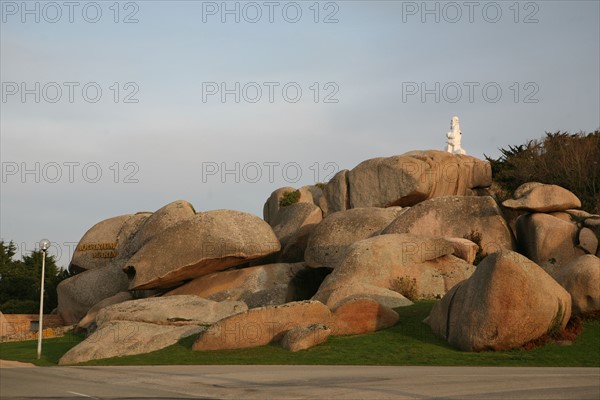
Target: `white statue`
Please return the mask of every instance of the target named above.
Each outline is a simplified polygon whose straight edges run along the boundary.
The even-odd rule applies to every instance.
[[[454,154],[466,154],[465,150],[461,148],[461,139],[462,133],[460,129],[459,122],[459,118],[455,115],[451,120],[450,130],[447,134],[447,152]]]

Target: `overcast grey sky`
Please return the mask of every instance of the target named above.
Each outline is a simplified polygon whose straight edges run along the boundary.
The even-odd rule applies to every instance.
[[[23,252],[31,251],[44,236],[56,244],[51,250],[62,266],[68,265],[70,249],[94,223],[112,216],[156,209],[172,201],[186,198],[198,211],[226,208],[262,215],[263,202],[277,187],[306,185],[329,179],[338,170],[353,167],[365,159],[421,149],[443,149],[451,116],[460,116],[464,148],[474,157],[497,156],[499,148],[544,136],[544,131],[592,131],[600,127],[600,1],[460,1],[456,2],[364,1],[235,2],[167,1],[26,2],[1,0],[0,74],[2,89],[0,117],[2,174],[0,234],[4,241],[14,240]]]

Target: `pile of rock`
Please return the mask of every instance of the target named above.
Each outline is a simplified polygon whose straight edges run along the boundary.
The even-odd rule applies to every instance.
[[[84,341],[64,354],[59,361],[59,365],[73,364],[101,358],[106,358],[152,352],[174,344],[180,339],[197,334],[216,322],[227,317],[247,310],[247,306],[241,302],[230,301],[216,302],[194,296],[174,296],[167,298],[151,298],[128,301],[103,308],[98,312],[95,320],[98,327]]]
[[[395,311],[371,299],[359,298],[348,298],[346,302],[333,309],[316,300],[289,303],[277,306],[270,306],[252,309],[221,320],[200,334],[193,346],[193,350],[201,351],[208,350],[235,349],[261,346],[275,342],[281,342],[282,347],[294,351],[310,348],[327,340],[330,335],[338,335],[361,334],[387,328],[394,325],[400,318]]]
[[[70,270],[82,272],[58,285],[58,312],[65,322],[72,324],[79,322],[91,308],[106,299],[113,298],[107,302],[112,303],[125,300],[127,295],[115,296],[128,290],[133,296],[144,297],[179,286],[191,280],[220,271],[245,264],[252,260],[259,259],[279,251],[280,244],[270,226],[259,218],[250,214],[231,210],[221,210],[196,213],[189,202],[177,201],[164,206],[154,213],[141,213],[112,218],[94,225],[81,239],[72,258]]]
[[[600,255],[600,248],[597,243],[600,235],[600,216],[590,214],[578,209],[581,205],[580,200],[572,193],[565,189],[555,185],[549,185],[533,182],[522,185],[516,190],[514,195],[515,199],[510,199],[503,202],[504,207],[525,212],[516,219],[516,230],[521,252],[549,272],[558,270],[581,255],[588,254]]]
[[[579,209],[581,202],[573,193],[559,186],[532,182],[521,186],[514,192],[514,199],[507,200],[502,204],[506,207],[523,212],[516,220],[516,230],[520,252],[541,267],[570,293],[573,301],[573,312],[577,314],[600,310],[600,250],[599,242],[600,236],[600,216],[591,214]]]
[[[580,201],[574,194],[559,186],[531,182],[521,186],[514,192],[514,198],[503,202],[503,207],[521,212],[516,221],[517,247],[521,254],[506,250],[490,255],[481,262],[471,277],[453,287],[435,306],[426,321],[436,333],[448,340],[450,344],[466,351],[500,350],[522,345],[543,335],[558,332],[564,328],[571,315],[593,313],[600,310],[600,264],[598,243],[600,216],[590,214],[578,209],[581,205]]]
[[[264,220],[243,212],[225,210],[198,212],[186,201],[175,201],[152,213],[140,213],[112,218],[94,225],[81,240],[71,262],[71,270],[79,273],[58,285],[59,312],[64,320],[90,332],[90,336],[60,359],[62,364],[151,351],[173,344],[185,336],[196,335],[194,351],[251,347],[276,342],[294,352],[325,342],[329,336],[366,333],[394,325],[400,318],[394,309],[422,299],[439,299],[427,322],[453,345],[465,350],[502,349],[516,346],[566,324],[571,314],[600,310],[600,265],[598,261],[598,217],[582,212],[577,198],[563,188],[533,183],[522,186],[502,207],[521,213],[515,224],[516,238],[499,205],[485,189],[491,185],[490,164],[466,155],[427,151],[365,161],[353,169],[339,172],[328,184],[275,190],[264,204]]]

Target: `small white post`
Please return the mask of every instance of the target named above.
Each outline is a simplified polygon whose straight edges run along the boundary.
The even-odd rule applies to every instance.
[[[43,317],[44,295],[45,271],[45,261],[47,249],[50,247],[50,242],[46,239],[40,240],[40,248],[42,252],[42,270],[41,281],[40,298],[39,319],[38,334],[37,357],[38,361],[41,357],[42,347],[43,325]]]

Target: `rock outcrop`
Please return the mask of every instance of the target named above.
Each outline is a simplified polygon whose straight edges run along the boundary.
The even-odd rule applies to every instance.
[[[77,324],[88,312],[93,306],[105,299],[113,296],[120,292],[126,291],[128,287],[128,279],[126,274],[115,266],[109,265],[104,267],[91,269],[64,280],[57,287],[58,304],[57,311],[67,326]]]
[[[302,228],[306,226],[316,225],[322,221],[322,213],[320,208],[313,204],[304,202],[302,203],[295,203],[280,209],[274,222],[273,231],[281,243],[282,249],[286,246],[291,238]]]
[[[399,319],[398,313],[370,298],[354,298],[350,297],[343,302],[333,311],[332,319],[329,325],[332,331],[332,335],[352,335],[369,333],[388,328],[396,324]]]
[[[349,247],[344,258],[336,269],[326,278],[313,298],[326,304],[334,310],[347,298],[353,296],[367,297],[378,301],[380,296],[395,292],[403,298],[426,299],[441,297],[455,284],[469,277],[474,272],[474,267],[459,258],[452,256],[453,246],[442,238],[435,238],[405,234],[387,234],[359,241]]]
[[[294,352],[311,348],[327,341],[327,340],[331,334],[331,330],[328,326],[321,324],[312,324],[314,325],[296,327],[286,332],[281,341],[281,346],[285,349]]]
[[[370,207],[368,208],[358,208],[335,213],[324,219],[313,231],[309,239],[304,257],[308,265],[312,267],[322,267],[335,268],[343,258],[348,247],[358,241],[367,238],[383,229],[406,210],[397,207],[386,209]]]
[[[502,249],[507,249],[511,250],[515,248],[514,238],[495,201],[489,196],[474,197],[458,196],[450,196],[446,197],[438,197],[424,201],[411,208],[393,221],[389,226],[384,229],[383,234],[396,233],[408,233],[419,235],[466,238],[478,244],[482,255],[487,255]]]
[[[488,256],[479,265],[471,277],[453,287],[433,308],[426,322],[430,325],[434,332],[444,338],[453,346],[465,351],[504,350],[520,346],[547,333],[553,333],[564,329],[571,314],[571,296],[540,267],[530,260],[515,252],[504,250]]]
[[[58,365],[72,365],[92,360],[148,353],[173,345],[183,338],[200,333],[204,328],[197,325],[185,325],[181,326],[159,325],[141,322],[115,321],[109,322],[98,328],[95,332],[82,342],[71,349],[60,358]]]
[[[287,331],[302,326],[321,324],[330,320],[331,314],[329,308],[317,301],[305,301],[301,302],[293,302],[278,306],[273,306],[251,309],[246,312],[224,319],[213,325],[201,334],[194,344],[192,349],[197,351],[244,348],[261,346],[281,340]]]
[[[351,208],[350,203],[348,185],[348,170],[344,169],[335,174],[333,178],[325,185],[319,205],[323,212],[324,217],[339,211],[343,211]]]
[[[322,192],[321,188],[313,185],[309,186],[305,186],[298,189],[295,189],[291,187],[283,187],[276,190],[272,193],[265,203],[263,209],[263,219],[272,226],[276,225],[280,219],[279,215],[279,211],[285,208],[287,206],[282,205],[282,200],[291,193],[297,192],[298,199],[292,204],[305,203],[312,204],[318,206],[321,200]]]
[[[311,297],[314,292],[309,296],[301,291],[311,286],[321,284],[322,278],[314,277],[317,281],[312,285],[308,284],[306,280],[319,273],[303,263],[288,264],[282,263],[264,265],[219,272],[197,278],[165,294],[166,296],[186,294],[218,300],[227,299],[244,301],[251,308],[260,307],[268,305],[276,305],[299,300],[305,300]]]
[[[127,291],[123,292],[120,292],[115,295],[108,298],[102,300],[98,303],[93,306],[82,319],[78,322],[77,327],[82,329],[91,330],[95,329],[96,325],[96,316],[100,310],[111,305],[117,304],[126,301],[133,300],[133,297],[131,293]]]
[[[79,272],[114,265],[114,259],[118,256],[122,255],[127,237],[124,231],[128,231],[128,227],[135,225],[149,216],[149,212],[140,214],[124,215],[110,218],[99,222],[90,228],[80,240],[73,254],[69,267],[70,271]]]
[[[576,246],[578,233],[578,228],[576,222],[568,222],[548,214],[540,213],[534,213],[530,214],[525,214],[519,217],[516,222],[517,236],[521,253],[542,267],[550,273],[561,268],[585,253],[584,251]]]
[[[578,233],[578,247],[580,248],[589,254],[598,254],[599,250],[600,250],[599,245],[599,240],[597,235],[590,229],[586,227],[581,227]]]
[[[573,314],[585,314],[600,311],[600,259],[593,255],[583,255],[557,271],[553,276],[558,283],[570,293],[572,301],[572,310]]]
[[[162,207],[150,215],[143,222],[136,231],[134,236],[127,242],[126,249],[129,256],[134,254],[149,240],[153,237],[161,234],[167,229],[187,219],[191,218],[195,215],[195,211],[192,205],[188,202],[184,200],[177,200]]]
[[[427,151],[414,151],[392,157],[371,159],[364,161],[351,170],[341,170],[325,185],[320,196],[302,194],[300,201],[311,202],[321,208],[325,217],[336,212],[355,208],[374,207],[384,208],[392,206],[412,206],[424,200],[440,196],[460,195],[458,196],[474,195],[479,189],[488,187],[492,184],[490,163],[469,156],[454,154],[442,151],[431,150]],[[279,208],[279,203],[285,192],[293,191],[293,188],[282,188],[274,191],[265,204],[264,211],[265,220],[272,223]]]
[[[96,322],[99,327],[110,321],[146,322],[161,325],[209,325],[229,316],[243,312],[248,309],[244,303],[236,301],[229,301],[217,302],[193,296],[179,295],[181,296],[157,297],[127,301],[104,308],[97,313]]]
[[[96,318],[97,330],[63,355],[59,361],[59,365],[75,364],[92,360],[146,353],[158,350],[174,344],[181,339],[198,333],[206,329],[210,325],[221,319],[246,310],[245,304],[237,302],[228,302],[218,303],[193,296],[174,296],[166,298],[154,298],[128,301],[101,309]]]
[[[334,195],[326,192],[326,197],[340,199],[348,198],[348,208],[370,207],[411,206],[424,200],[439,196],[460,195],[469,195],[472,188],[491,186],[491,167],[488,163],[473,157],[461,155],[454,155],[446,152],[430,150],[431,151],[415,151],[396,156],[385,158],[377,158],[364,161],[347,173],[346,186],[347,194],[341,193]],[[343,189],[336,180],[335,185]],[[336,205],[342,201],[335,201]]]
[[[330,335],[346,335],[372,332],[392,326],[398,321],[398,313],[370,299],[360,298],[350,298],[332,313],[328,307],[317,301],[290,302],[284,305],[258,308],[221,320],[201,333],[193,346],[193,350],[199,351],[246,348],[260,346],[279,341],[283,347],[292,351],[296,351],[314,346],[327,340]]]
[[[286,243],[282,248],[281,252],[277,254],[277,262],[290,263],[295,263],[305,261],[305,254],[309,239],[312,233],[318,224],[309,224],[303,226],[290,236]]]
[[[524,210],[534,212],[542,212],[546,213],[550,212],[561,211],[581,207],[581,201],[571,192],[557,185],[548,185],[535,182],[530,182],[522,185],[514,192],[514,199],[508,199],[502,203],[505,207],[518,210]]]
[[[600,311],[600,217],[578,209],[582,204],[574,194],[561,187],[532,182],[520,186],[502,210],[491,195],[491,164],[467,155],[431,150],[366,160],[350,170],[341,170],[328,182],[299,188],[285,187],[273,191],[262,208],[264,220],[242,211],[220,210],[197,213],[189,202],[180,199],[150,213],[129,214],[103,220],[88,230],[79,242],[69,266],[77,274],[58,285],[58,312],[67,324],[77,324],[91,335],[61,358],[62,365],[109,357],[143,353],[173,344],[185,336],[198,335],[192,348],[197,351],[254,347],[276,342],[293,352],[323,343],[331,335],[361,334],[390,327],[400,319],[394,309],[422,299],[440,299],[427,319],[433,330],[458,348],[470,351],[507,349],[562,329],[572,312],[582,314]],[[531,259],[512,252],[516,249]]]
[[[445,237],[444,239],[449,242],[452,246],[454,250],[453,254],[457,257],[471,264],[475,262],[479,249],[478,245],[469,239],[461,238]]]
[[[197,214],[153,237],[135,254],[128,260],[125,269],[130,278],[129,289],[144,289],[173,287],[185,281],[242,264],[248,261],[266,256],[280,250],[280,244],[269,225],[257,217],[247,213],[228,210],[217,210]]]

